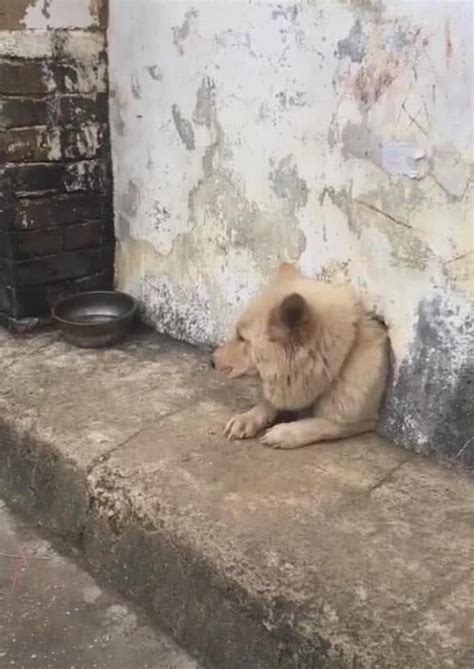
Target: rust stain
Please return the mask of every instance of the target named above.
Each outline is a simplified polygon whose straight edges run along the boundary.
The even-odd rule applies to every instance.
[[[339,79],[362,104],[369,110],[379,100],[416,58],[417,52],[428,44],[427,38],[422,40],[423,32],[419,25],[412,32],[403,36],[404,40],[401,47],[396,49],[389,49],[385,36],[380,30],[374,29],[371,44],[368,50],[368,56],[363,64],[357,68],[344,72]],[[416,69],[413,74],[416,78]]]
[[[372,106],[392,84],[398,75],[397,71],[391,73],[389,69],[383,69],[377,72],[375,67],[369,66],[366,68],[362,67],[359,71],[356,77],[355,82],[356,95],[363,104],[368,106]],[[389,68],[392,63],[387,63],[387,68]]]
[[[452,57],[453,49],[451,38],[450,27],[449,19],[446,19],[445,22],[445,52],[446,68],[449,68],[450,62]]]

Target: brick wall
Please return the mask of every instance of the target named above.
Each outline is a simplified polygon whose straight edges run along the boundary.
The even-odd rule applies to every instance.
[[[111,175],[107,91],[107,65],[104,2],[100,1],[76,0],[61,5],[53,0],[40,12],[33,0],[11,0],[0,5],[0,321],[12,324],[22,319],[48,316],[52,305],[60,296],[76,291],[113,287],[114,238],[111,199]]]

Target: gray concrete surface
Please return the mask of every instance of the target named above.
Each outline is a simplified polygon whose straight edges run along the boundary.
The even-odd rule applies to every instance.
[[[257,442],[231,443],[221,437],[222,426],[234,411],[248,406],[255,391],[250,385],[222,381],[209,369],[206,355],[149,332],[138,332],[118,348],[100,351],[73,350],[53,333],[20,340],[3,335],[1,346],[0,445],[0,483],[3,494],[30,513],[47,528],[79,548],[90,570],[141,605],[178,643],[208,666],[229,669],[345,669],[465,669],[474,666],[474,589],[472,559],[474,552],[474,491],[472,479],[460,470],[445,468],[396,447],[374,435],[289,452],[268,450]]]
[[[198,665],[171,640],[150,627],[127,603],[99,585],[70,559],[58,553],[31,523],[10,512],[0,499],[0,666],[4,668],[31,669],[198,669]]]

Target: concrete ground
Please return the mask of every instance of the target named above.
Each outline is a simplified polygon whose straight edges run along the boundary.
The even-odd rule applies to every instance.
[[[102,588],[70,559],[62,556],[39,534],[32,524],[8,511],[4,502],[0,501],[0,666],[4,668],[29,669],[198,669],[198,665],[171,640],[150,627],[121,599]]]
[[[19,340],[4,334],[0,344],[0,489],[3,495],[32,515],[37,521],[78,549],[90,572],[145,608],[162,629],[207,666],[226,669],[466,669],[474,666],[474,490],[472,478],[396,447],[374,435],[292,451],[272,451],[253,441],[232,444],[222,437],[222,427],[234,412],[248,407],[255,391],[249,384],[223,382],[209,368],[205,354],[143,330],[116,348],[94,352],[72,348],[52,333]]]

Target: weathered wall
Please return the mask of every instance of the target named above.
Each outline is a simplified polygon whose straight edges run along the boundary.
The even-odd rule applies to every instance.
[[[75,291],[112,287],[114,242],[111,199],[110,147],[108,128],[108,95],[105,0],[1,0],[0,5],[0,322],[22,328],[49,314],[51,305],[61,296]]]
[[[469,442],[472,359],[473,236],[471,199],[472,101],[471,2],[405,2],[401,0],[279,2],[176,2],[115,0],[111,5],[109,37],[112,141],[115,188],[116,232],[120,241],[116,269],[119,285],[139,297],[149,320],[159,329],[193,342],[210,343],[223,337],[238,308],[282,259],[293,259],[310,275],[353,282],[390,325],[395,359],[395,375],[382,426],[385,433],[422,451],[434,450],[466,463],[474,461],[474,443]]]

